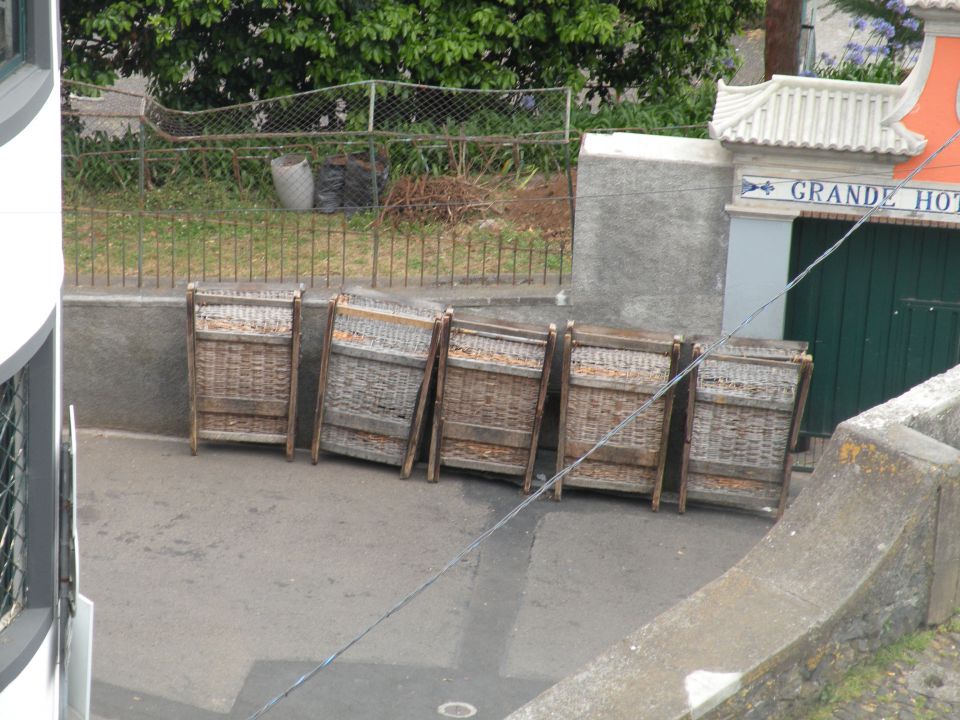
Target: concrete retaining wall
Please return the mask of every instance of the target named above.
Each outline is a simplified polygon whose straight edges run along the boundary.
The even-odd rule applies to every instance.
[[[724,209],[731,196],[733,169],[730,154],[716,141],[621,133],[609,135],[586,134],[579,154],[573,266],[572,300],[581,319],[595,323],[682,334],[717,334],[721,330],[729,221]]]
[[[185,288],[162,292],[66,292],[63,304],[63,381],[65,402],[76,406],[79,423],[83,426],[186,437],[189,429],[186,345],[186,311]],[[554,322],[562,333],[571,309],[557,304],[556,293],[560,288],[503,288],[480,292],[472,288],[443,292],[409,291],[409,296],[438,303],[442,308],[453,304],[458,310],[500,319],[546,324]],[[317,290],[304,293],[301,370],[298,388],[297,446],[309,447],[327,303],[336,291]],[[544,425],[543,443],[555,446],[555,422]],[[555,354],[554,382],[559,382],[560,353]]]
[[[793,716],[860,658],[926,622],[943,622],[960,602],[960,501],[960,371],[959,367],[839,426],[807,487],[767,536],[730,571],[642,628],[624,638],[581,671],[558,684],[514,714],[509,720],[622,719],[638,720],[775,718]]]

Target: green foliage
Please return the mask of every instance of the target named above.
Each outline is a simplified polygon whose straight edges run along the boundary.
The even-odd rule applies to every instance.
[[[942,627],[947,632],[956,634],[960,634],[960,608],[955,608],[952,616]]]
[[[591,92],[601,96],[638,84],[641,98],[666,98],[700,77],[713,79],[721,74],[732,34],[762,11],[763,0],[622,0],[529,0],[462,0],[455,2],[436,0],[300,0],[296,3],[270,0],[63,0],[61,7],[66,77],[103,84],[117,74],[144,73],[163,103],[182,108],[221,106],[371,78],[397,79],[451,87],[498,88],[584,86],[588,79],[595,83]]]
[[[689,86],[670,98],[602,105],[594,111],[587,107],[578,108],[572,113],[571,124],[579,133],[618,129],[627,129],[654,134],[683,135],[695,137],[706,137],[706,124],[711,117],[716,97],[717,85],[712,82],[703,82],[697,85]]]
[[[903,80],[905,72],[903,67],[889,58],[882,58],[871,62],[854,63],[847,60],[843,60],[831,66],[818,66],[816,73],[818,77],[843,80],[889,84],[898,84]]]
[[[473,176],[497,174],[519,177],[538,172],[548,175],[564,171],[567,155],[575,165],[582,133],[621,130],[704,138],[716,95],[716,84],[704,82],[678,93],[673,99],[600,103],[596,108],[587,103],[572,110],[570,150],[565,151],[561,117],[554,125],[526,113],[501,114],[493,110],[478,110],[456,125],[425,120],[392,127],[400,136],[376,139],[377,152],[388,159],[391,176],[448,175]],[[169,142],[146,128],[144,171],[147,209],[221,207],[237,201],[255,204],[272,202],[269,159],[285,153],[306,153],[317,168],[326,156],[368,150],[368,139],[332,135],[321,138],[314,136],[273,138],[255,135],[224,141]],[[97,206],[128,207],[139,192],[139,137],[132,129],[121,136],[83,131],[83,124],[68,116],[62,131],[64,195],[72,202],[84,204],[83,198],[96,198]],[[551,133],[542,132],[548,126],[558,128]],[[228,196],[213,197],[222,191]]]

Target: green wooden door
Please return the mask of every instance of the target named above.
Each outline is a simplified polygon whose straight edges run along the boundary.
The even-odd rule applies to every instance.
[[[960,362],[960,232],[953,230],[869,223],[861,227],[847,242],[788,295],[785,338],[808,341],[814,361],[814,370],[803,429],[807,434],[828,435],[839,422],[901,393],[920,382]],[[791,257],[791,278],[844,235],[850,222],[799,218],[794,224]]]

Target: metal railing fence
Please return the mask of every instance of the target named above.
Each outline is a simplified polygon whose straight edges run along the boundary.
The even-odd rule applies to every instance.
[[[344,216],[324,217],[318,213],[270,209],[206,210],[129,210],[89,207],[67,207],[63,213],[66,282],[78,286],[174,287],[194,280],[229,281],[300,282],[309,287],[339,287],[345,284],[364,283],[381,287],[475,284],[563,284],[572,271],[569,230],[547,239],[535,230],[506,233],[482,222],[464,226],[426,223],[380,225],[376,240],[368,226]],[[552,202],[565,205],[566,197]]]
[[[378,286],[456,283],[562,283],[569,274],[573,233],[573,175],[570,165],[570,90],[469,91],[372,81],[226,108],[190,113],[166,109],[147,96],[64,81],[63,111],[63,222],[66,277],[75,285],[174,286],[194,279],[292,281],[326,287],[358,282]]]

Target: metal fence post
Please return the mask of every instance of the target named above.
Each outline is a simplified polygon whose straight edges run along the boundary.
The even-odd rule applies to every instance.
[[[571,244],[571,252],[575,239],[574,235],[575,217],[575,203],[572,174],[570,151],[570,127],[572,96],[572,88],[566,87],[566,101],[564,127],[564,153],[565,169],[567,177],[568,195],[568,199],[570,210]]]
[[[137,287],[141,288],[143,284],[143,255],[144,233],[145,191],[145,173],[146,126],[142,114],[139,120],[139,146],[138,169],[138,190],[139,196],[138,219],[137,273]]]
[[[375,121],[376,81],[370,81],[370,90],[368,120],[368,135],[372,197],[373,211],[375,215],[372,226],[373,247],[372,256],[372,271],[371,284],[374,289],[378,286],[379,242],[378,218],[379,210],[379,194],[377,172],[377,163],[374,133]]]

